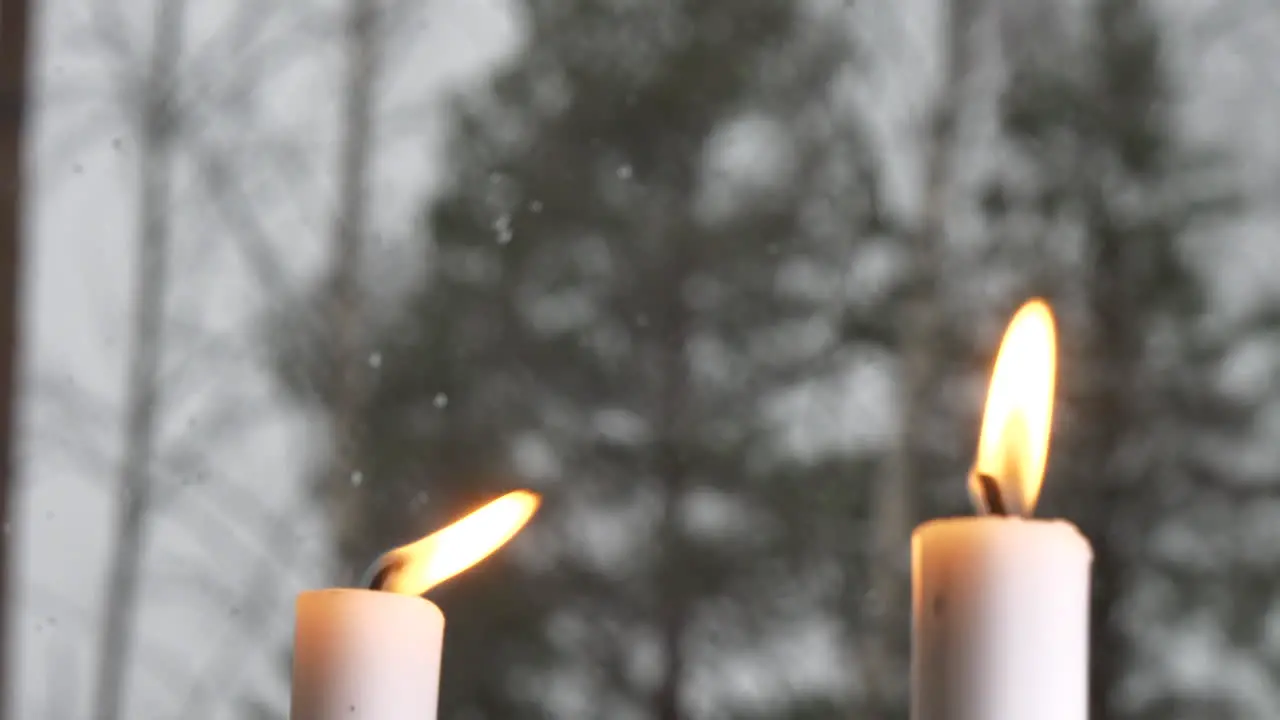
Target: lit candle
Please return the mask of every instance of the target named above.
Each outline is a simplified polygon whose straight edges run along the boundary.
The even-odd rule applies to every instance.
[[[1007,329],[994,367],[970,489],[982,516],[934,520],[917,527],[912,541],[913,601],[911,717],[915,720],[1085,720],[1087,716],[1088,612],[1092,550],[1076,527],[1066,521],[1032,519],[1048,455],[1056,360],[1054,320],[1048,305],[1035,299],[1020,308]]]
[[[437,606],[419,595],[489,556],[514,536],[536,511],[540,497],[527,491],[516,491],[500,498],[447,527],[417,541],[388,552],[372,566],[366,589],[327,589],[301,593],[297,600],[290,718],[296,720],[435,720],[445,617]]]

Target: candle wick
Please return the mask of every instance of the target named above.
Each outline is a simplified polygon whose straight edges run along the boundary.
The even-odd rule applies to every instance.
[[[1009,515],[1002,497],[999,484],[995,478],[983,473],[977,473],[976,475],[981,491],[982,499],[988,513],[993,515],[1002,516]]]
[[[367,589],[377,591],[385,590],[386,584],[392,573],[398,570],[400,566],[400,561],[391,561],[383,565],[372,574],[368,581],[363,584]]]

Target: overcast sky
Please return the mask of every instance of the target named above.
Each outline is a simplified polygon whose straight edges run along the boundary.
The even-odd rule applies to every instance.
[[[88,717],[97,622],[106,561],[133,278],[136,141],[127,121],[110,104],[124,62],[84,39],[91,32],[90,1],[62,0],[43,4],[39,50],[39,109],[34,119],[36,188],[26,290],[25,373],[28,383],[18,532],[20,605],[17,618],[18,717],[42,716],[50,708],[76,708],[76,717]],[[215,676],[232,681],[214,692],[222,713],[205,717],[234,717],[234,701],[254,688],[281,702],[285,645],[291,633],[293,593],[325,582],[322,535],[298,497],[310,427],[294,409],[280,406],[254,352],[253,322],[273,298],[256,284],[189,182],[180,179],[171,314],[182,335],[165,361],[179,379],[166,437],[201,438],[201,422],[227,402],[260,403],[268,409],[245,432],[217,441],[216,474],[178,477],[180,486],[160,516],[150,550],[129,718],[172,717],[190,700],[195,678]],[[331,3],[312,2],[274,14],[278,38],[292,38],[297,59],[254,92],[262,97],[255,126],[218,128],[223,136],[250,140],[287,135],[316,173],[294,187],[249,168],[246,183],[270,199],[255,209],[280,243],[295,289],[304,287],[326,256],[327,194],[331,186],[337,69]],[[404,121],[409,109],[439,106],[438,98],[513,47],[515,27],[498,0],[436,0],[428,15],[401,29],[395,67],[384,80],[383,145],[377,167],[374,216],[379,238],[403,237],[426,190],[439,125],[419,110],[411,130]],[[219,49],[229,2],[193,1],[187,39],[196,57]],[[264,613],[244,629],[270,567],[266,544],[286,538],[296,568],[268,588]],[[133,53],[144,53],[150,2],[123,1]],[[393,242],[373,245],[373,267],[395,266]],[[223,501],[243,494],[257,499],[256,513],[245,514]],[[217,351],[197,347],[189,337],[208,337]],[[281,520],[292,529],[283,535],[272,530]]]

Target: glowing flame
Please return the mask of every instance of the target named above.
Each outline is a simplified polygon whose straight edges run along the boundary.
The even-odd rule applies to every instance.
[[[983,419],[976,461],[970,479],[970,489],[983,511],[1031,516],[1040,493],[1049,450],[1056,370],[1056,346],[1054,318],[1048,304],[1035,298],[1023,305],[1012,319],[1005,333],[994,367]]]
[[[540,503],[540,496],[529,491],[522,490],[508,493],[444,528],[419,540],[388,552],[374,565],[378,577],[373,583],[379,590],[408,595],[419,595],[485,559],[515,536],[534,514]]]

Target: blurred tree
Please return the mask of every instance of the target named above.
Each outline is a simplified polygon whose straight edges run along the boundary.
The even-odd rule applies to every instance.
[[[338,172],[339,189],[334,220],[329,303],[325,316],[330,319],[333,339],[331,360],[335,385],[335,402],[331,415],[330,442],[334,451],[333,476],[326,486],[342,486],[358,473],[360,449],[364,428],[363,407],[367,401],[366,364],[367,352],[363,335],[364,294],[361,281],[363,252],[366,241],[370,166],[375,148],[373,125],[375,91],[382,41],[382,3],[377,0],[348,0],[344,28],[346,72],[340,123],[341,141]]]
[[[103,720],[115,720],[125,712],[140,588],[155,496],[154,477],[164,340],[163,336],[172,232],[171,212],[173,160],[172,144],[177,128],[174,70],[181,50],[185,0],[160,0],[156,5],[150,57],[142,83],[140,106],[136,109],[139,144],[138,244],[127,372],[123,448],[115,499],[114,537],[103,598],[103,624],[97,671],[94,706]]]
[[[69,371],[42,363],[32,369],[33,440],[50,444],[49,455],[70,463],[91,482],[109,485],[113,527],[103,592],[94,596],[99,612],[73,607],[66,612],[102,618],[93,689],[96,717],[127,717],[148,703],[139,683],[159,671],[170,690],[189,684],[183,715],[220,713],[224,703],[238,701],[246,649],[260,642],[262,605],[272,605],[271,593],[289,574],[291,501],[279,511],[236,483],[234,443],[254,432],[275,404],[242,379],[261,370],[246,345],[188,302],[193,278],[211,276],[209,260],[221,243],[232,241],[249,260],[267,257],[271,248],[249,247],[263,235],[247,233],[256,207],[244,201],[235,207],[238,232],[202,234],[211,224],[198,214],[214,206],[203,197],[192,203],[193,178],[210,187],[227,176],[235,154],[222,145],[216,166],[209,162],[220,132],[232,126],[239,154],[258,139],[257,118],[248,118],[243,100],[280,62],[268,62],[262,54],[290,55],[271,30],[281,16],[252,3],[233,4],[221,22],[210,22],[186,0],[158,0],[152,3],[96,3],[63,27],[63,8],[51,9],[51,36],[70,33],[70,44],[86,55],[86,77],[57,70],[46,74],[49,118],[84,117],[88,121],[50,122],[53,152],[39,153],[38,162],[55,168],[79,153],[108,146],[130,171],[122,181],[135,202],[135,227],[127,232],[137,242],[128,305],[126,375],[119,402],[75,381]],[[198,671],[157,654],[157,640],[145,638],[150,608],[181,602],[226,607],[227,632],[197,655]],[[174,519],[185,537],[215,553],[231,551],[251,557],[265,567],[242,589],[237,579],[176,563],[154,531]],[[269,275],[277,267],[252,268],[267,291],[283,295],[290,290],[285,274]],[[234,177],[238,200],[257,192],[245,191],[247,173]],[[98,319],[103,327],[114,327],[119,319],[110,313]],[[210,199],[224,200],[223,187],[211,187]],[[193,40],[183,32],[194,23],[201,28]],[[255,154],[256,169],[267,165],[262,152]],[[216,376],[219,393],[205,391]],[[235,280],[219,275],[219,284]]]
[[[949,229],[958,193],[956,171],[963,118],[973,105],[990,100],[972,91],[974,68],[981,64],[980,32],[986,4],[979,0],[947,0],[941,4],[944,19],[940,27],[941,79],[933,101],[923,144],[919,217],[905,236],[907,250],[901,288],[883,314],[896,320],[890,325],[898,362],[897,399],[900,407],[897,431],[886,457],[870,510],[869,597],[861,662],[866,688],[865,716],[887,718],[905,715],[910,673],[910,579],[908,562],[911,534],[919,516],[919,508],[938,504],[928,498],[924,482],[936,461],[935,436],[926,428],[943,417],[952,425],[941,433],[955,436],[955,414],[944,412],[938,399],[949,381],[972,370],[972,352],[958,351],[973,342],[964,330],[946,332],[946,317],[956,312],[947,299],[955,294],[947,284],[946,270],[949,254]],[[973,323],[960,320],[953,328],[971,327]],[[942,477],[954,479],[955,473],[940,473]]]
[[[848,361],[847,329],[864,342],[883,342],[885,320],[865,304],[846,301],[843,280],[855,247],[884,239],[874,168],[849,91],[854,56],[843,12],[783,0],[749,0],[733,3],[533,0],[523,6],[528,43],[484,89],[459,102],[444,190],[427,211],[423,247],[426,273],[392,316],[371,317],[363,434],[350,474],[319,473],[336,528],[338,553],[352,578],[386,548],[410,540],[512,484],[534,483],[548,495],[544,510],[516,546],[433,594],[449,617],[441,717],[646,717],[670,720],[777,706],[779,716],[840,717],[848,713],[846,693],[791,687],[798,671],[774,652],[796,627],[837,611],[850,618],[848,597],[856,593],[867,457],[808,460],[788,451],[778,433],[779,401],[799,385],[833,375]],[[300,398],[315,400],[326,413],[344,412],[327,348],[288,343],[298,334],[279,333],[281,376]],[[721,667],[730,661],[756,668],[754,688],[727,683]]]
[[[1209,154],[1190,147],[1180,136],[1163,32],[1149,2],[1095,0],[1082,34],[1071,43],[1073,58],[1035,53],[1032,43],[1021,43],[1003,110],[1004,130],[1014,150],[1001,181],[987,191],[985,206],[1004,228],[1030,238],[1043,257],[1038,289],[1055,296],[1065,329],[1057,438],[1049,475],[1067,478],[1047,485],[1047,505],[1063,502],[1091,538],[1095,552],[1090,718],[1168,717],[1204,700],[1175,687],[1128,693],[1136,676],[1163,673],[1139,652],[1181,613],[1204,608],[1224,591],[1241,599],[1256,597],[1258,590],[1230,586],[1231,551],[1215,554],[1207,567],[1198,558],[1162,552],[1156,535],[1175,526],[1193,533],[1231,531],[1203,524],[1204,509],[1242,498],[1245,468],[1224,449],[1246,441],[1261,397],[1237,398],[1224,392],[1219,378],[1230,353],[1251,338],[1248,331],[1214,323],[1202,269],[1195,267],[1187,250],[1196,234],[1234,207],[1233,192],[1221,182],[1220,164]],[[1269,601],[1258,608],[1237,604],[1222,618],[1249,623],[1248,643],[1257,643]]]

